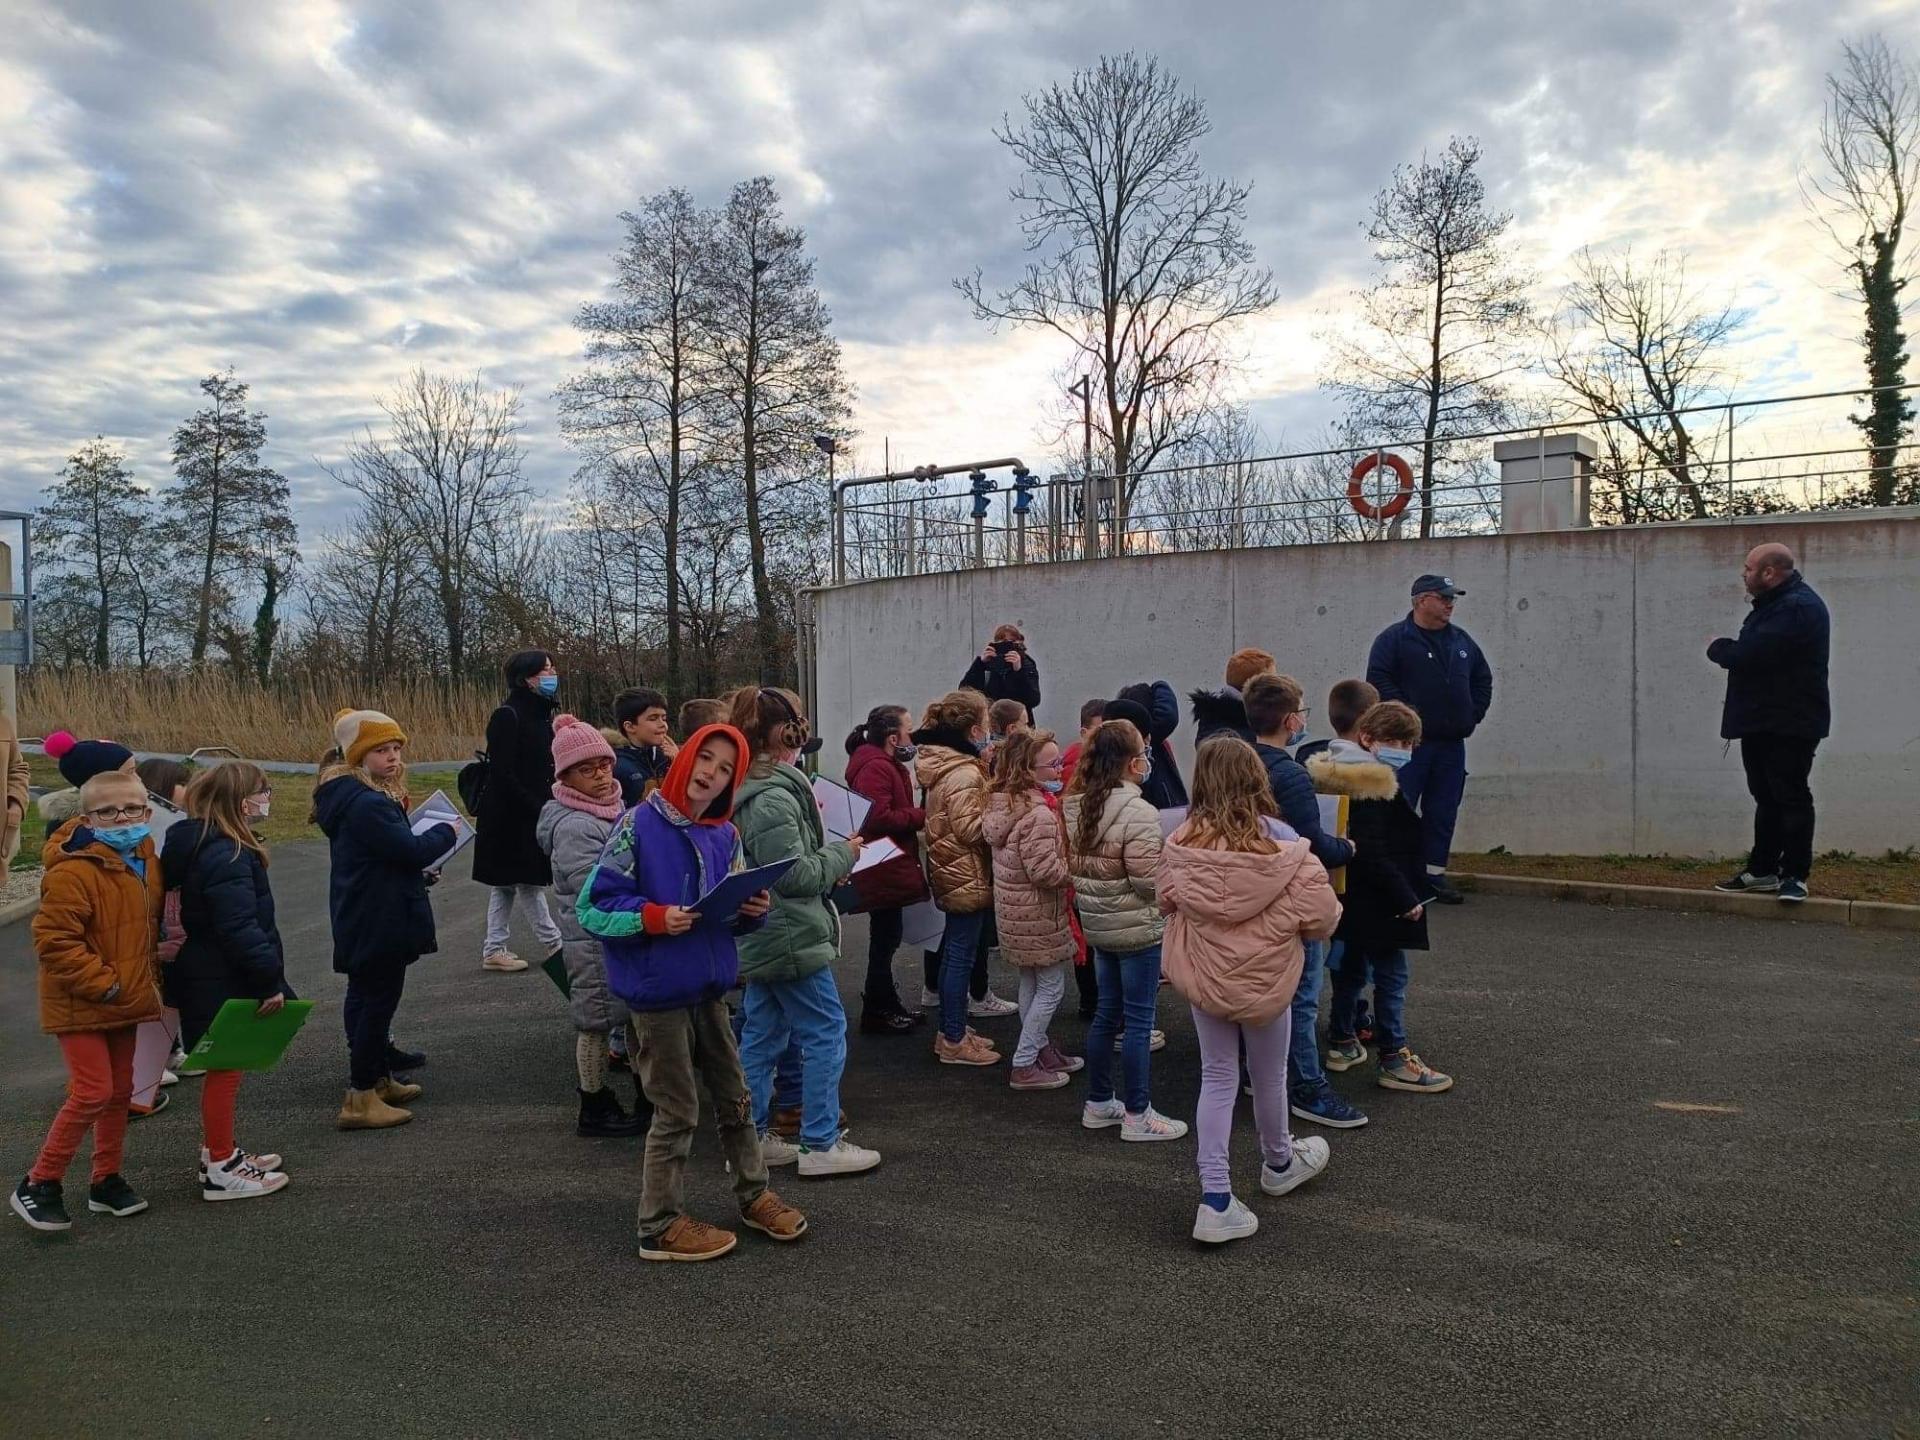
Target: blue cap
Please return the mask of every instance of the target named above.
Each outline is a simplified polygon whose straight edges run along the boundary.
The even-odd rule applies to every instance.
[[[1413,582],[1410,594],[1415,597],[1425,593],[1437,593],[1449,599],[1466,594],[1465,589],[1455,586],[1449,577],[1435,574],[1423,574]]]

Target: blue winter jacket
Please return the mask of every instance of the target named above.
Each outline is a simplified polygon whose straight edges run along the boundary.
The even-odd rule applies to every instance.
[[[1424,741],[1462,740],[1472,734],[1489,709],[1493,693],[1493,674],[1479,646],[1465,630],[1451,624],[1435,632],[1417,626],[1410,611],[1408,617],[1382,631],[1372,644],[1365,679],[1378,690],[1381,700],[1399,700],[1411,706],[1421,718]]]
[[[1830,618],[1823,600],[1795,570],[1783,584],[1755,598],[1737,639],[1717,638],[1708,649],[1708,658],[1728,671],[1721,735],[1728,740],[1754,735],[1777,735],[1819,740],[1830,732],[1829,662]]]
[[[452,846],[457,835],[451,826],[437,823],[418,836],[412,833],[406,813],[395,799],[373,788],[357,771],[324,772],[313,796],[316,821],[329,840],[331,864],[329,898],[336,971],[347,973],[388,965],[405,965],[437,949],[437,939],[424,870]]]
[[[1280,748],[1256,741],[1255,750],[1266,770],[1272,795],[1282,817],[1300,837],[1308,841],[1313,855],[1329,870],[1346,866],[1354,856],[1351,841],[1326,832],[1322,825],[1315,786],[1304,765]]]
[[[738,835],[732,823],[696,824],[687,820],[657,791],[622,815],[580,891],[574,912],[582,928],[603,941],[610,989],[637,1012],[672,1011],[720,998],[739,980],[735,936],[759,927],[765,920],[701,919],[682,936],[648,933],[645,914],[649,906],[689,906],[729,873],[743,867]]]

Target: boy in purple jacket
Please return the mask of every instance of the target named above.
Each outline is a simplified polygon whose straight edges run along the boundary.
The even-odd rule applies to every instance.
[[[646,1141],[639,1218],[639,1256],[646,1260],[703,1261],[725,1254],[737,1245],[737,1234],[695,1219],[684,1211],[684,1169],[699,1115],[696,1069],[716,1109],[721,1145],[732,1172],[742,1223],[778,1241],[798,1240],[807,1230],[807,1219],[770,1190],[739,1056],[723,997],[738,981],[735,935],[763,924],[770,902],[765,892],[752,898],[731,918],[706,917],[686,908],[741,864],[739,837],[730,821],[734,795],[749,759],[745,738],[730,725],[705,726],[682,744],[660,787],[622,817],[580,892],[575,914],[583,928],[603,941],[610,987],[632,1011],[641,1084],[655,1111]]]

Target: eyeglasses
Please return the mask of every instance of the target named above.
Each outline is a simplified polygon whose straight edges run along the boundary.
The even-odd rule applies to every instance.
[[[149,816],[151,812],[149,806],[144,804],[101,808],[87,811],[87,816],[91,820],[103,823],[130,822],[140,820]]]

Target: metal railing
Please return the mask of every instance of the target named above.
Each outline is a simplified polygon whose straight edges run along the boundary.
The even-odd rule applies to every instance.
[[[1420,437],[1385,436],[1315,449],[1201,459],[1139,471],[1124,480],[1100,473],[1036,476],[1018,459],[923,467],[844,481],[834,490],[834,583],[984,567],[1139,554],[1395,538],[1419,524]],[[1475,432],[1437,441],[1430,504],[1435,535],[1492,533],[1510,489],[1540,485],[1550,436],[1573,430],[1590,436],[1600,452],[1586,470],[1592,524],[1747,518],[1757,514],[1859,505],[1867,476],[1880,469],[1920,493],[1920,440],[1910,438],[1886,452],[1865,444],[1846,410],[1875,391],[1855,388],[1715,403],[1619,418],[1572,412],[1536,424]],[[1412,502],[1393,520],[1371,519],[1357,512],[1349,496],[1352,467],[1366,455],[1407,459],[1417,482]],[[1494,441],[1540,440],[1539,459],[1526,479],[1507,479],[1492,458]],[[1359,497],[1381,506],[1398,486],[1387,464],[1376,463]],[[1659,432],[1664,448],[1651,452],[1630,433],[1632,425]],[[961,492],[941,483],[964,473],[969,485]]]

